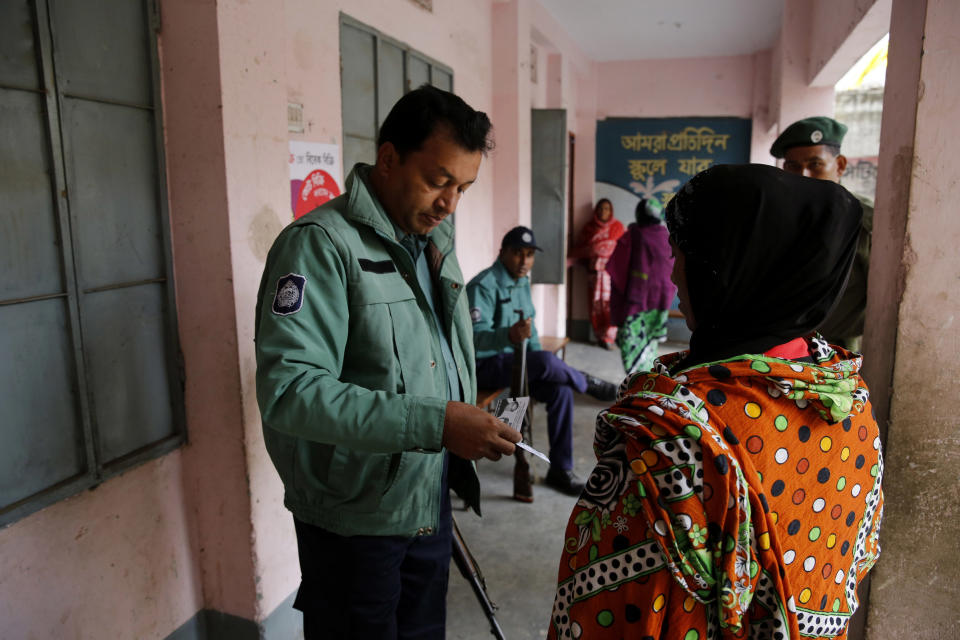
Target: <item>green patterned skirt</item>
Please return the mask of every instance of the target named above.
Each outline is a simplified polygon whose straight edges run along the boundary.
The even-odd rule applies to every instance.
[[[624,368],[627,375],[639,371],[647,371],[651,370],[658,351],[658,344],[661,338],[666,336],[666,327],[668,316],[668,310],[651,309],[627,317],[619,328],[616,339],[616,343],[620,349]]]

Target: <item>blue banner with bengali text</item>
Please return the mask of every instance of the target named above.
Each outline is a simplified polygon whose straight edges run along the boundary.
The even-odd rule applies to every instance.
[[[610,187],[619,187],[637,198],[657,197],[664,205],[682,185],[696,174],[716,164],[740,164],[749,162],[752,124],[750,119],[727,117],[680,117],[676,118],[610,118],[597,122],[596,145],[596,180],[598,191],[608,191]]]

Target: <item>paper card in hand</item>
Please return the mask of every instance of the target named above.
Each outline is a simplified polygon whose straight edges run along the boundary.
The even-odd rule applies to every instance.
[[[496,406],[494,410],[494,416],[506,423],[516,430],[520,431],[525,414],[529,405],[529,397],[524,396],[522,397],[501,399]],[[540,458],[549,464],[550,460],[545,454],[522,442],[518,442],[516,446]]]
[[[495,417],[508,424],[513,428],[519,431],[522,425],[523,419],[526,413],[530,400],[528,396],[514,398],[504,398],[499,400],[495,408],[494,413]]]

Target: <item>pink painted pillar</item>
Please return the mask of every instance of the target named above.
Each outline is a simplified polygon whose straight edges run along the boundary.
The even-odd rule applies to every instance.
[[[805,0],[785,0],[779,46],[774,49],[776,57],[772,63],[779,66],[779,72],[775,74],[776,85],[772,88],[779,96],[774,102],[777,110],[772,114],[778,125],[777,134],[794,121],[807,117],[819,115],[832,116],[834,95],[833,87],[811,88],[808,81],[811,62],[811,47],[812,33],[816,27],[813,23],[813,4]]]
[[[164,2],[160,39],[168,181],[180,338],[183,352],[188,443],[184,448],[183,480],[190,518],[195,522],[195,552],[201,576],[204,608],[254,620],[256,609],[256,591],[251,541],[253,536],[244,443],[242,436],[243,415],[231,254],[220,67],[221,53],[218,38],[218,5],[215,1],[170,0]]]
[[[771,50],[754,53],[752,57],[753,77],[753,89],[751,113],[752,123],[750,161],[755,163],[774,164],[774,159],[769,153],[769,149],[776,136],[776,130],[775,123],[771,116],[771,66],[773,54]]]
[[[524,0],[510,0],[493,4],[493,103],[492,116],[496,145],[493,156],[494,192],[494,248],[499,249],[500,240],[506,231],[519,224],[530,225],[531,150],[530,146],[531,124],[530,109],[531,99],[529,59],[530,47],[530,24],[529,7]]]
[[[960,332],[956,329],[960,316],[960,251],[960,221],[955,212],[960,197],[960,183],[957,179],[955,143],[960,102],[960,39],[960,4],[953,0],[894,0],[882,128],[865,337],[865,373],[879,420],[886,425],[885,515],[881,536],[882,553],[873,577],[867,622],[867,638],[957,638],[960,587],[956,524],[960,519],[960,478],[957,471],[957,452],[960,447],[960,401],[955,390],[960,374]]]

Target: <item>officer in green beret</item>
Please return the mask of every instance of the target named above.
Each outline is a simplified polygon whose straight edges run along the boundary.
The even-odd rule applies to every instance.
[[[783,159],[782,168],[788,172],[813,178],[839,182],[847,166],[847,159],[840,151],[842,140],[847,131],[846,126],[829,117],[817,116],[803,119],[788,126],[774,142],[769,152],[776,158]],[[873,214],[873,200],[854,193],[863,208],[863,217],[856,256],[845,291],[833,312],[819,329],[820,333],[830,342],[854,351],[860,351],[864,324]]]

